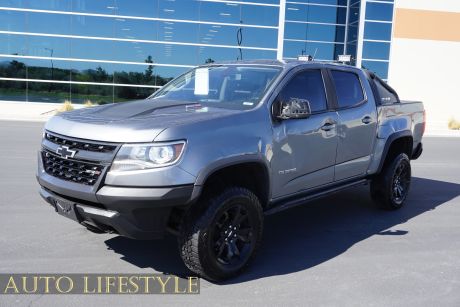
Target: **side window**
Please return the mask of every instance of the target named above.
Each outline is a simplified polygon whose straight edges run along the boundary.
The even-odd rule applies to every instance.
[[[360,80],[357,74],[350,72],[332,70],[331,72],[332,76],[335,86],[339,108],[350,107],[360,103],[364,100],[364,95]]]
[[[374,79],[375,84],[377,88],[378,93],[380,97],[380,103],[383,104],[389,104],[396,103],[398,102],[398,98],[382,84],[382,81],[377,79]]]
[[[309,101],[312,112],[318,112],[323,111],[327,109],[327,103],[323,79],[322,75],[320,70],[307,70],[301,72],[294,76],[282,90],[279,97],[283,101],[287,101],[293,98],[301,99]]]

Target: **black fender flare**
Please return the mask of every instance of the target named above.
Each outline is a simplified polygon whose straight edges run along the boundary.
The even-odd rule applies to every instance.
[[[267,183],[268,187],[268,199],[270,199],[271,193],[270,168],[267,161],[259,154],[248,154],[242,155],[229,157],[217,160],[209,164],[204,168],[200,172],[196,178],[194,188],[191,197],[190,201],[193,202],[197,200],[201,194],[202,190],[207,179],[213,174],[218,171],[231,166],[236,166],[241,164],[250,163],[256,163],[261,165],[265,171],[265,174],[268,181]]]
[[[413,137],[412,132],[409,130],[404,130],[393,133],[389,136],[386,141],[381,158],[379,164],[376,174],[380,173],[382,169],[384,164],[390,148],[392,144],[392,143],[401,138],[406,137]],[[411,150],[412,152],[412,147]]]

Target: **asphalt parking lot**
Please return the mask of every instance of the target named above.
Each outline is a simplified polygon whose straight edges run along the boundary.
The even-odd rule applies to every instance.
[[[460,306],[460,138],[428,138],[424,139],[425,151],[421,158],[413,163],[413,179],[411,191],[405,208],[396,212],[387,212],[376,209],[370,201],[367,187],[356,188],[267,218],[262,249],[250,269],[242,276],[223,284],[213,284],[202,280],[200,295],[85,295],[0,295],[0,306],[102,306],[108,304],[112,306],[169,305],[246,305],[407,306]],[[170,237],[160,241],[136,241],[109,234],[94,234],[75,223],[58,215],[38,196],[38,186],[35,179],[36,151],[39,147],[43,123],[0,121],[0,273],[146,273],[161,272],[178,275],[188,274],[179,257],[175,239]]]

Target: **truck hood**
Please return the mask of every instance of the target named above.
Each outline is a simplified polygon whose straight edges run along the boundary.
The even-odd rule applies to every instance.
[[[63,113],[52,117],[45,126],[46,130],[71,137],[111,142],[151,142],[164,130],[171,127],[186,125],[227,116],[240,112],[239,111],[217,108],[206,107],[198,103],[171,101],[158,99],[154,100],[142,100],[85,108]]]

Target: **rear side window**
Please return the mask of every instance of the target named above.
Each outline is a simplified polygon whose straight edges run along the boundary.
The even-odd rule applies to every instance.
[[[394,94],[389,90],[388,90],[382,82],[382,81],[375,78],[374,80],[380,99],[380,103],[383,104],[390,104],[397,103],[398,99],[395,94]]]
[[[290,99],[295,98],[309,101],[312,112],[319,112],[327,109],[327,103],[323,79],[320,70],[306,70],[299,73],[292,78],[282,90],[279,97],[283,101],[287,101]]]
[[[351,107],[360,103],[364,100],[364,95],[360,80],[357,74],[350,72],[346,72],[342,71],[332,70],[332,78],[335,85],[338,103],[339,108]]]

